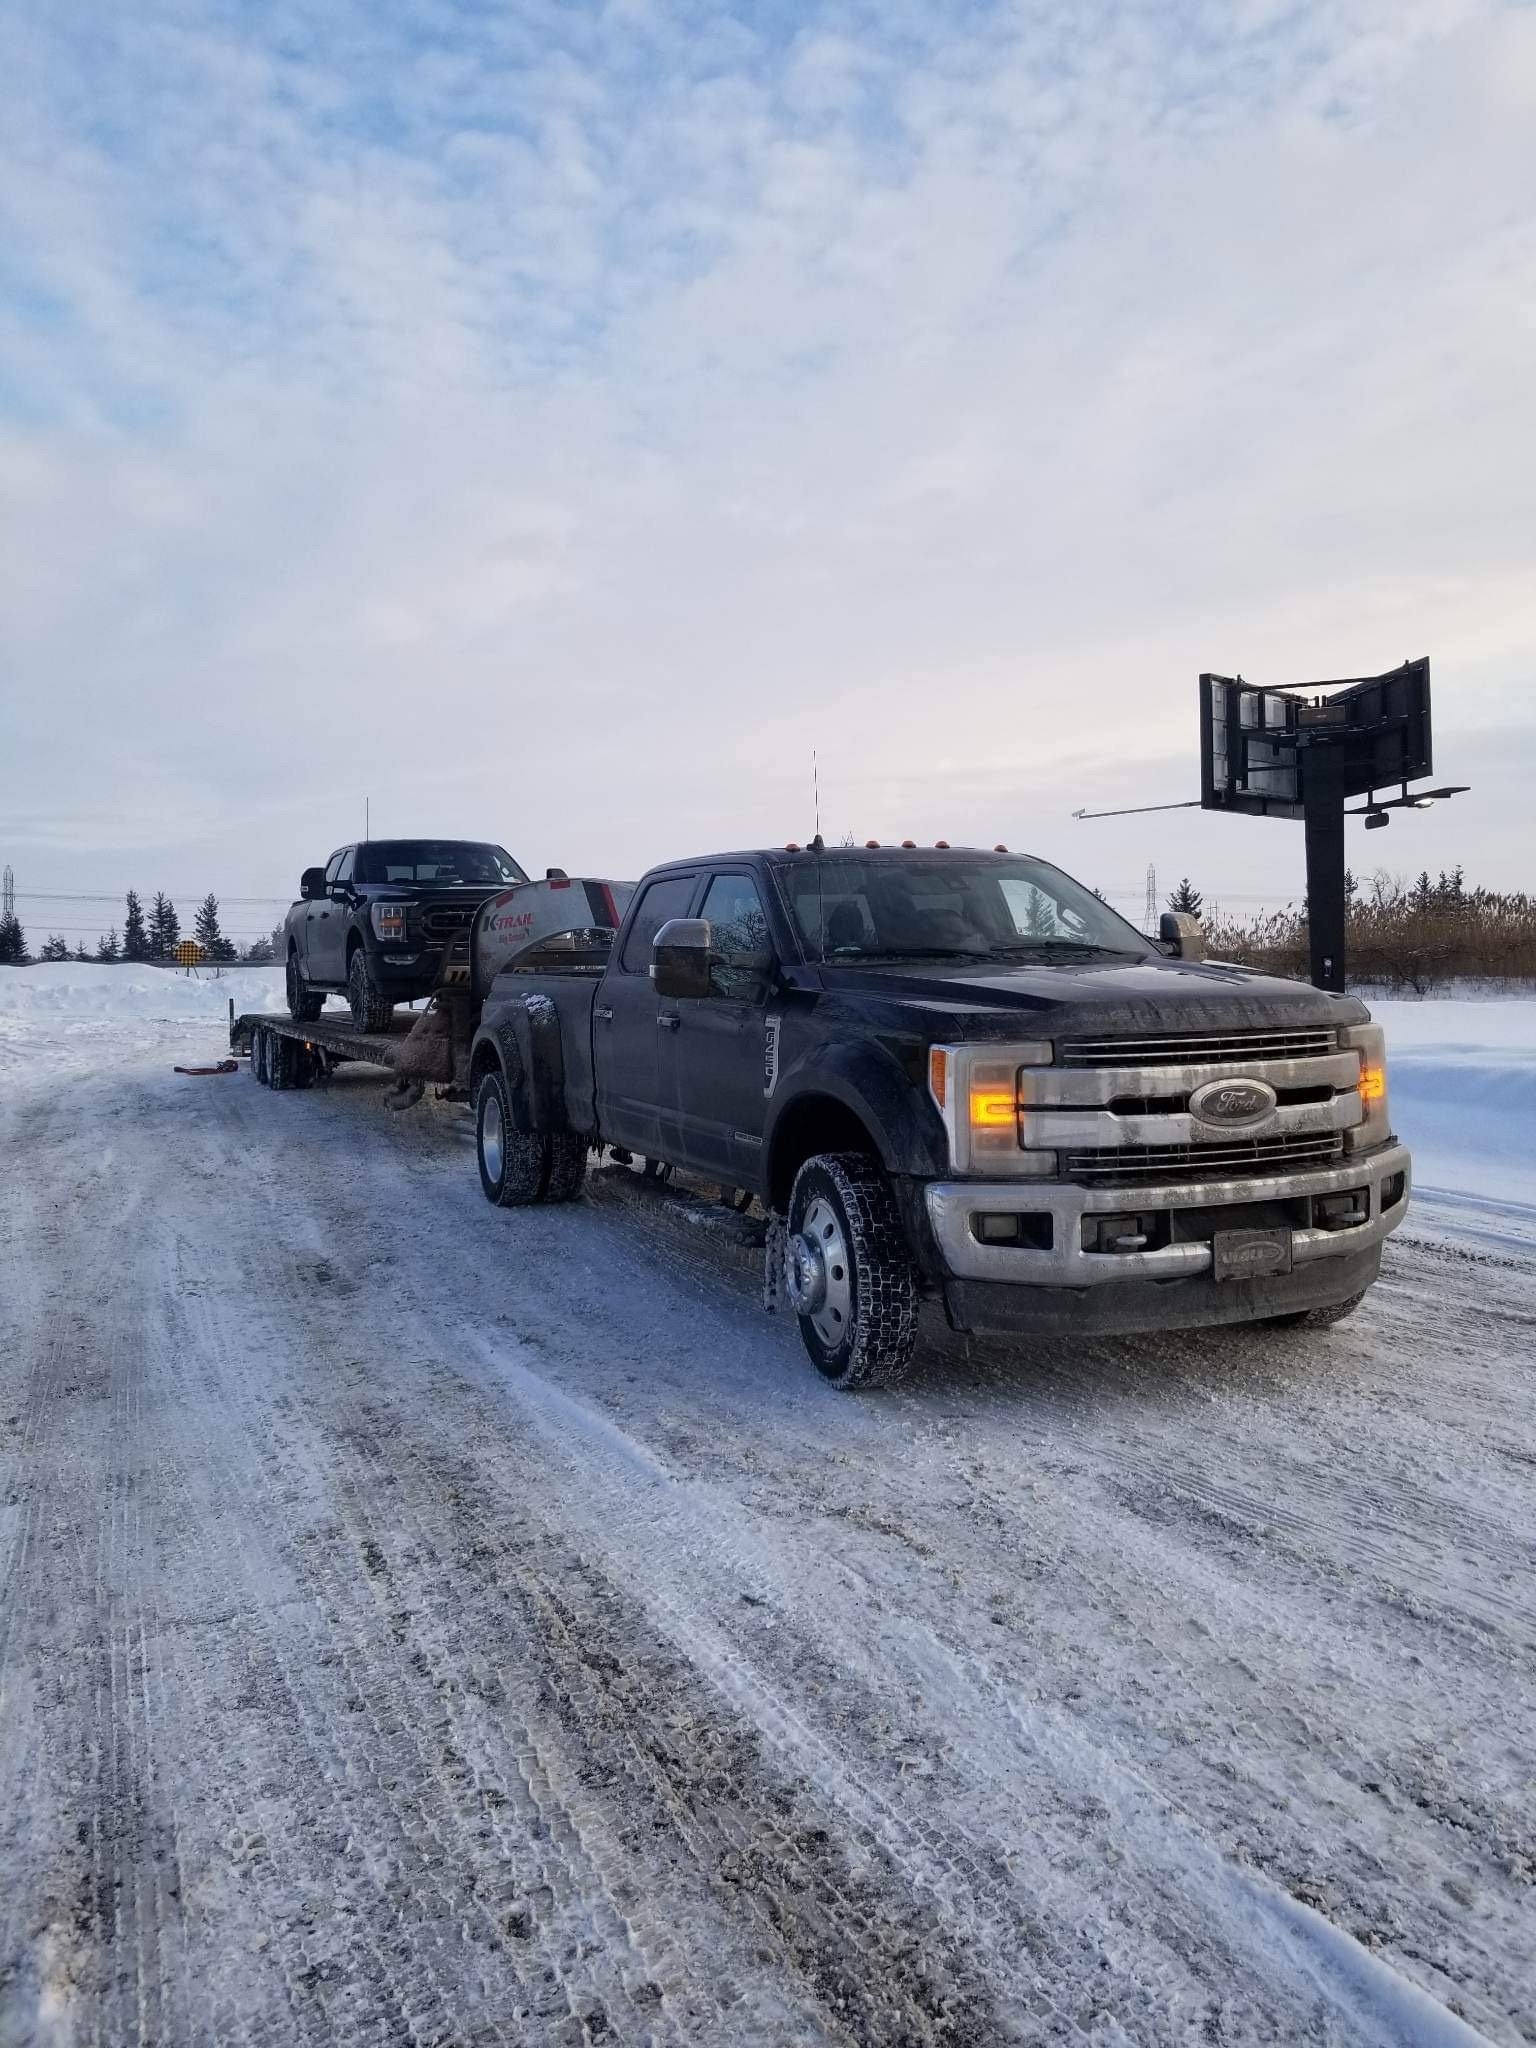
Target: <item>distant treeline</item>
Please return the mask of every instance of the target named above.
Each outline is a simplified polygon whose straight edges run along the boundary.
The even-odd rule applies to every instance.
[[[154,963],[173,961],[184,934],[175,905],[163,892],[155,892],[147,914],[138,893],[130,888],[125,895],[125,912],[121,936],[116,927],[100,936],[94,949],[81,942],[72,951],[63,935],[49,933],[34,956],[41,961]],[[210,962],[264,964],[276,958],[276,932],[242,949],[221,933],[218,899],[211,891],[200,903],[193,919],[193,934]],[[25,931],[15,914],[0,917],[0,965],[26,965],[32,962]]]
[[[1411,884],[1380,871],[1362,887],[1353,875],[1347,876],[1347,957],[1350,983],[1425,994],[1456,980],[1477,980],[1514,985],[1536,983],[1536,898],[1522,892],[1510,893],[1467,887],[1461,867],[1432,880],[1426,870]],[[1243,919],[1228,917],[1214,902],[1204,921],[1211,955],[1303,979],[1310,971],[1305,905]]]

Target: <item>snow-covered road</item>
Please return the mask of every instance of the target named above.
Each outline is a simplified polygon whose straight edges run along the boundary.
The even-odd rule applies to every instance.
[[[728,1211],[608,1169],[575,1209],[497,1213],[479,1195],[467,1118],[442,1104],[391,1117],[362,1072],[302,1095],[171,1075],[173,1061],[218,1053],[222,992],[174,1007],[158,977],[126,1027],[82,996],[0,1010],[0,2043],[845,2044],[1536,2041],[1536,1194],[1511,1165],[1495,1196],[1455,1180],[1412,1214],[1362,1312],[1336,1331],[970,1347],[935,1330],[920,1375],[896,1394],[850,1399],[816,1381],[791,1327],[756,1308],[757,1264]]]

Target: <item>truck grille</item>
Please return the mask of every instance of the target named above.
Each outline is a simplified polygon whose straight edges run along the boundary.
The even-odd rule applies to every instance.
[[[1099,1185],[1169,1180],[1194,1181],[1231,1178],[1333,1164],[1343,1157],[1343,1134],[1324,1133],[1155,1147],[1114,1147],[1069,1151],[1064,1156],[1066,1178]]]
[[[422,921],[424,931],[431,937],[444,938],[466,929],[472,924],[477,913],[477,906],[459,905],[441,905],[425,909]]]
[[[1337,1032],[1331,1027],[1299,1027],[1287,1030],[1279,1030],[1066,1041],[1058,1046],[1058,1064],[1068,1067],[1152,1067],[1164,1065],[1206,1065],[1227,1061],[1244,1062],[1266,1059],[1290,1060],[1327,1055],[1337,1050]]]

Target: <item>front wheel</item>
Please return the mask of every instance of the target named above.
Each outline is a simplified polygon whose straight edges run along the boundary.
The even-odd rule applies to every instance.
[[[375,983],[365,947],[358,946],[351,957],[348,970],[348,999],[354,1027],[361,1032],[371,1034],[388,1030],[393,1019],[394,1007],[392,999],[380,992]]]
[[[314,1022],[321,1015],[325,995],[310,989],[298,961],[297,952],[290,951],[287,962],[286,983],[287,1008],[294,1022]]]
[[[910,1364],[916,1340],[917,1290],[915,1271],[889,1181],[876,1161],[860,1153],[814,1155],[799,1170],[791,1193],[786,1236],[785,1286],[810,1358],[824,1377],[842,1389],[870,1387],[898,1379]]]

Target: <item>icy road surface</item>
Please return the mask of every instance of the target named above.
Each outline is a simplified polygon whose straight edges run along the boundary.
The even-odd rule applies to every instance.
[[[605,1171],[575,1209],[495,1213],[480,1198],[465,1114],[441,1105],[389,1116],[380,1080],[352,1070],[325,1092],[271,1094],[238,1077],[178,1080],[172,1061],[217,1054],[220,993],[178,1014],[152,991],[125,1029],[78,1001],[0,1011],[0,2043],[615,2044],[1435,2043],[1536,2040],[1536,1260],[1517,1200],[1425,1203],[1392,1246],[1386,1277],[1354,1321],[1325,1336],[1239,1334],[1018,1348],[935,1337],[919,1377],[897,1394],[850,1399],[818,1383],[791,1327],[756,1308],[756,1264],[727,1211]]]

